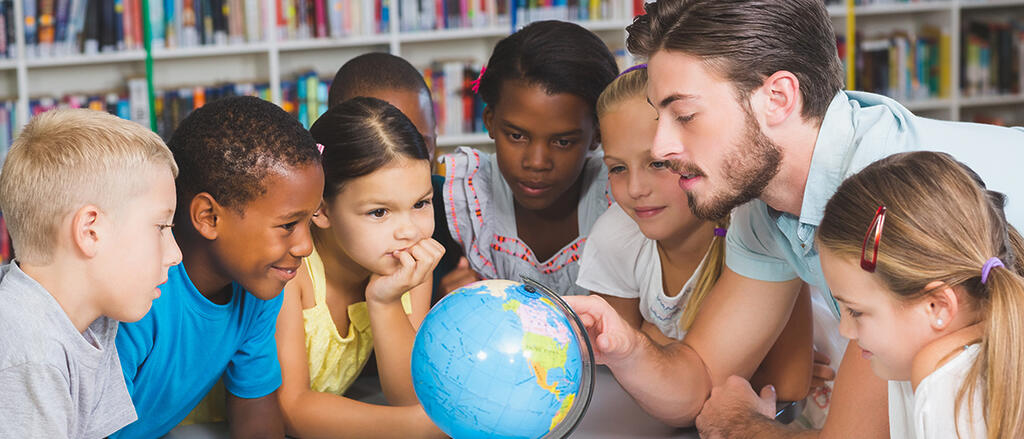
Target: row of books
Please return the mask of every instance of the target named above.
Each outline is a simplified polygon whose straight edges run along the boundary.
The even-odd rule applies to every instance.
[[[63,56],[140,49],[144,46],[142,0],[24,0],[26,53],[29,58]],[[265,41],[266,2],[262,0],[150,0],[148,18],[154,48],[171,48],[235,44]],[[390,16],[389,6],[393,0],[273,0],[275,21],[274,30],[280,40],[319,38],[339,38],[388,32]],[[14,56],[13,0],[0,0],[0,57]]]
[[[400,27],[401,31],[426,31],[430,30],[495,26],[510,24],[509,10],[515,0],[398,0]]]
[[[928,26],[917,30],[896,30],[884,35],[864,36],[858,35],[856,40],[855,73],[855,89],[883,94],[900,100],[915,100],[950,96],[951,76],[951,36],[944,30]],[[846,65],[845,38],[841,36],[836,39],[840,57]]]
[[[144,45],[144,23],[150,26],[154,48],[175,48],[265,41],[266,0],[148,0],[148,16],[143,17],[143,0],[17,0],[24,2],[24,25],[27,57],[35,58],[142,49]],[[380,34],[390,32],[392,8],[397,7],[401,31],[410,31],[514,25],[547,19],[576,20],[600,20],[613,18],[623,2],[636,0],[272,0],[274,21],[273,31],[279,40],[300,40],[314,38],[339,38]],[[14,41],[13,0],[0,0],[0,58],[13,56]]]
[[[179,124],[191,111],[217,99],[232,96],[255,96],[270,101],[270,88],[268,83],[241,82],[206,86],[182,87],[169,89],[158,92],[154,103],[157,121],[158,132],[167,140]],[[321,78],[314,71],[298,75],[295,79],[281,82],[281,105],[283,109],[299,119],[303,126],[308,129],[327,109],[327,101],[330,79]]]
[[[965,96],[974,96],[1021,93],[1024,71],[1024,22],[1013,20],[1001,20],[999,21],[969,21],[964,24],[961,63],[961,87]]]
[[[483,115],[484,103],[479,95],[472,90],[474,80],[478,78],[481,68],[480,64],[462,61],[450,61],[448,62],[437,62],[422,70],[424,77],[431,92],[439,135],[454,135],[481,132],[485,131],[483,123]]]
[[[512,25],[523,25],[534,21],[551,19],[581,21],[610,19],[616,17],[616,11],[621,11],[624,0],[398,0],[400,29],[404,31],[424,31],[428,30]],[[642,10],[642,0],[634,0],[634,8],[638,14]]]

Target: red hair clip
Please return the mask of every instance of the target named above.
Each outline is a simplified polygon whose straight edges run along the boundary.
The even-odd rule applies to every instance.
[[[486,70],[486,65],[482,66],[479,74],[477,78],[470,83],[472,84],[471,89],[475,94],[478,94],[481,80],[483,77]]]
[[[860,265],[865,271],[873,273],[876,269],[878,252],[887,209],[884,205],[878,207],[863,241]],[[867,259],[868,242],[873,240],[873,250],[871,254],[871,260]]]

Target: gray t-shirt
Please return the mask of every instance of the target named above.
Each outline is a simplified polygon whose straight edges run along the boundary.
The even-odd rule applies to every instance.
[[[127,391],[114,343],[118,322],[103,316],[95,320],[83,334],[78,331],[55,299],[37,282],[12,263],[0,266],[0,396],[0,438],[100,438],[108,436],[136,419],[134,407]]]

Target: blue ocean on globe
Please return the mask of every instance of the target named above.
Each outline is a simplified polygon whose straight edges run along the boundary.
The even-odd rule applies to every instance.
[[[447,434],[455,438],[541,438],[561,423],[575,424],[582,413],[569,408],[583,396],[589,401],[589,387],[581,394],[584,365],[582,355],[591,355],[589,351],[583,351],[567,315],[548,297],[517,282],[502,280],[487,280],[468,285],[449,294],[428,313],[418,331],[412,353],[412,375],[416,394],[429,417]]]

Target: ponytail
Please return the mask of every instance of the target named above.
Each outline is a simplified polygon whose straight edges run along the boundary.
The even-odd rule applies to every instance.
[[[990,439],[1024,437],[1024,376],[1021,372],[1024,367],[1024,278],[1009,267],[997,267],[990,271],[986,284],[989,295],[988,304],[988,317],[985,323],[985,334],[979,358],[969,372],[957,396],[957,407],[967,401],[973,401],[979,378],[983,379],[987,405],[984,409],[987,415],[973,413],[973,405],[969,406],[970,417],[983,416],[986,420],[987,434]]]
[[[707,255],[702,265],[693,290],[685,306],[679,322],[680,328],[685,331],[692,325],[699,310],[700,304],[717,281],[721,274],[725,261],[725,233],[716,233],[713,238]],[[716,230],[727,230],[730,220],[727,216],[715,224]]]
[[[987,316],[981,355],[970,370],[964,383],[957,393],[957,406],[973,400],[979,378],[983,378],[986,404],[984,409],[988,416],[973,413],[973,404],[969,409],[969,417],[984,416],[989,439],[1024,436],[1024,376],[1021,372],[1024,367],[1024,276],[1024,240],[1015,228],[1006,223],[1002,207],[1002,194],[989,192],[996,215],[996,222],[1004,224],[1006,233],[1004,241],[1003,258],[1008,265],[992,267],[986,274],[986,280],[982,286],[986,297],[979,302]]]

